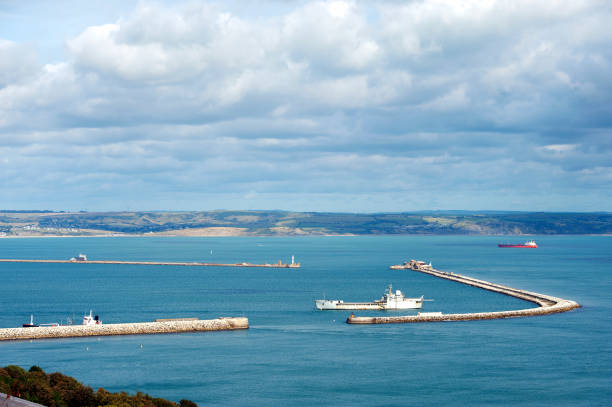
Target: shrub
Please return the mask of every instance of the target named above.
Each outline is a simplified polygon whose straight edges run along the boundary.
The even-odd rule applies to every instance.
[[[7,394],[52,407],[167,407],[198,407],[195,403],[188,400],[181,400],[179,404],[160,398],[154,398],[147,394],[139,392],[135,395],[131,396],[124,392],[116,393],[111,393],[100,387],[95,394],[91,388],[80,383],[75,379],[57,372],[47,375],[39,366],[32,366],[28,372],[16,365],[10,365],[0,369],[0,391]]]

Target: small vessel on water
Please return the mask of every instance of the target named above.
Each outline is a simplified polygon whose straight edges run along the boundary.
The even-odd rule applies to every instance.
[[[25,327],[39,327],[39,325],[34,323],[33,318],[33,314],[31,314],[30,319],[30,323],[26,323],[21,326]]]
[[[394,270],[403,269],[408,269],[417,270],[421,269],[428,270],[433,270],[432,262],[428,263],[424,262],[425,261],[415,260],[411,259],[410,261],[404,261],[402,264],[398,265],[394,265],[390,266],[390,269]]]
[[[57,323],[36,324],[34,323],[33,318],[33,314],[31,314],[30,318],[30,322],[28,323],[23,324],[22,327],[26,328],[43,327],[52,327],[59,326],[59,324]]]
[[[315,305],[317,309],[322,310],[384,310],[407,309],[420,309],[424,300],[424,296],[417,298],[406,298],[403,293],[399,290],[392,291],[392,285],[389,285],[387,290],[381,299],[370,302],[345,302],[342,300],[328,300],[324,299],[320,300],[315,300]]]
[[[88,325],[86,326],[93,325],[101,325],[102,321],[100,320],[98,315],[92,316],[92,310],[90,310],[90,314],[88,315],[84,315],[82,325]]]
[[[536,248],[538,247],[535,241],[533,239],[522,244],[498,244],[498,247],[503,248]]]
[[[73,257],[69,260],[72,262],[85,262],[87,261],[87,257],[85,254],[79,253],[78,256]]]

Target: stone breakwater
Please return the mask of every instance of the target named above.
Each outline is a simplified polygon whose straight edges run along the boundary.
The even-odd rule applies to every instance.
[[[249,329],[248,317],[232,317],[230,318],[221,318],[210,320],[199,320],[183,321],[179,320],[160,322],[130,323],[94,325],[79,325],[23,328],[10,328],[0,329],[0,341],[10,340],[46,339],[75,337],[98,336],[125,335],[162,334],[209,331],[216,331]]]
[[[279,261],[278,263],[273,263],[257,264],[244,262],[242,263],[215,263],[193,262],[163,262],[141,261],[100,260],[81,260],[83,261],[67,260],[37,259],[0,259],[0,263],[60,263],[83,264],[87,264],[140,265],[167,266],[207,267],[248,267],[271,268],[300,268],[301,266],[300,262],[287,264]]]
[[[517,289],[454,273],[444,272],[431,268],[418,267],[413,270],[441,278],[518,298],[535,303],[539,307],[518,310],[487,312],[455,314],[433,314],[388,317],[360,317],[352,315],[345,321],[350,324],[369,324],[402,323],[434,322],[455,321],[480,320],[535,316],[564,312],[581,307],[577,302],[538,293]]]

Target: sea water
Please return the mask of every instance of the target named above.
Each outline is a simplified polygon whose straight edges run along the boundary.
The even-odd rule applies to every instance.
[[[497,248],[497,242],[522,242],[523,238],[467,236],[379,236],[375,237],[125,238],[50,238],[0,239],[0,258],[67,259],[81,252],[93,260],[193,261],[225,263],[289,261],[293,254],[303,267],[296,269],[74,264],[0,263],[0,327],[19,327],[33,315],[36,323],[79,321],[91,309],[106,323],[151,321],[157,318],[247,316],[251,324],[248,330],[239,331],[0,342],[0,365],[39,366],[48,372],[60,371],[96,389],[102,387],[109,391],[143,392],[176,401],[185,398],[203,405],[235,406],[308,405],[373,406],[439,405],[612,405],[612,236],[535,236],[539,249]],[[389,284],[411,297],[425,296],[424,312],[456,313],[531,308],[531,303],[408,270],[389,270],[389,266],[413,258],[432,262],[435,268],[580,302],[583,308],[566,313],[537,317],[482,321],[379,325],[349,325],[344,322],[351,311],[316,311],[313,300],[323,298],[365,302],[380,298]],[[417,311],[355,311],[355,315],[407,315]]]

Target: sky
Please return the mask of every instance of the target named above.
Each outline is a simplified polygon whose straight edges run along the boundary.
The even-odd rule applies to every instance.
[[[123,1],[111,0],[69,1],[0,1],[0,209],[44,209],[74,211],[261,209],[344,212],[402,212],[431,210],[612,211],[612,4],[608,1],[525,0],[319,1]]]

